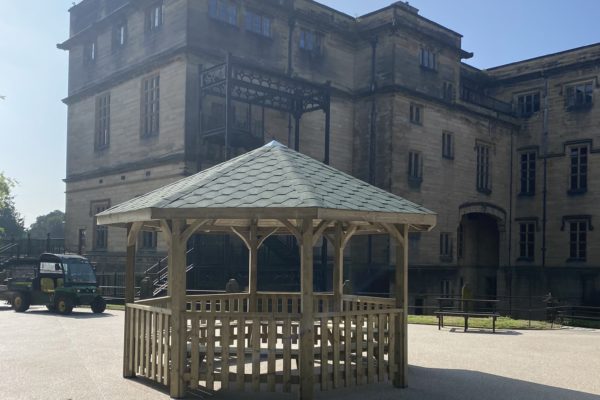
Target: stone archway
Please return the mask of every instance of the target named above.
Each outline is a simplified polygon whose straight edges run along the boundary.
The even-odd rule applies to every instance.
[[[460,225],[459,229],[461,250],[461,256],[459,260],[459,272],[462,282],[470,284],[473,295],[480,298],[495,298],[498,293],[498,273],[500,264],[501,246],[505,230],[506,212],[501,208],[490,203],[466,203],[459,208],[460,216]]]

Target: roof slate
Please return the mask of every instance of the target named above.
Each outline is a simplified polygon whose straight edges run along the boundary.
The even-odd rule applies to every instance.
[[[318,208],[351,211],[357,211],[418,214],[434,214],[433,212],[419,205],[371,185],[322,163],[310,157],[290,149],[274,140],[269,144],[213,167],[133,199],[117,205],[98,215],[105,216],[151,208],[172,209],[219,208]]]

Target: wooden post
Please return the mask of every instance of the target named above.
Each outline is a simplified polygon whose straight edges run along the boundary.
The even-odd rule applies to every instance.
[[[342,235],[343,235],[341,223],[337,222],[335,225],[335,235],[333,241],[334,255],[333,278],[334,307],[334,311],[339,312],[343,310],[342,304],[343,294],[343,258],[344,248],[342,245]]]
[[[127,244],[125,277],[124,304],[133,303],[135,294],[135,262],[136,244],[130,238],[138,233],[133,230],[132,224],[128,224],[127,231],[128,242]],[[129,358],[130,348],[130,342],[129,338],[130,330],[130,326],[132,314],[130,310],[126,306],[125,310],[123,360],[123,378],[131,378],[135,377],[135,373],[131,366]]]
[[[247,245],[249,253],[249,299],[250,303],[249,308],[249,312],[255,312],[257,308],[256,301],[257,303],[257,268],[258,248],[257,225],[257,220],[252,220],[250,227],[249,236]]]
[[[314,331],[313,278],[313,228],[311,219],[304,219],[302,222],[301,262],[301,309],[300,332],[300,385],[299,398],[303,400],[312,400],[314,392]]]
[[[397,363],[393,381],[395,387],[403,388],[407,387],[408,363],[407,353],[408,349],[407,321],[408,311],[408,225],[404,223],[398,230],[400,234],[396,239],[397,244],[395,274],[395,299],[396,307],[402,309],[402,315],[399,321],[396,322],[396,335],[395,339],[396,359]]]
[[[170,396],[173,398],[182,398],[185,394],[185,383],[183,376],[185,369],[186,343],[186,334],[184,314],[186,310],[186,241],[182,236],[183,221],[179,220],[172,220],[171,235],[168,263],[168,284],[170,300],[170,305],[172,314],[171,319],[171,365]]]

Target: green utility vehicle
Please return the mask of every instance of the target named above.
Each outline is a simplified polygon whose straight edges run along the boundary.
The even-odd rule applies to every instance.
[[[93,313],[103,313],[106,307],[106,301],[99,295],[95,272],[92,266],[87,259],[78,255],[64,254],[50,254],[46,253],[41,255],[39,261],[28,271],[20,268],[18,273],[13,275],[7,280],[6,291],[3,297],[9,299],[15,312],[24,312],[32,305],[44,305],[51,311],[55,311],[61,314],[70,314],[74,306],[83,305],[90,305]]]

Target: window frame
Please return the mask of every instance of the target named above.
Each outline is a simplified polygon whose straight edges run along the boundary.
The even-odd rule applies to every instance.
[[[215,21],[222,23],[226,25],[235,27],[239,27],[240,13],[237,4],[233,4],[226,0],[209,0],[208,5],[208,14],[209,18]],[[245,25],[245,19],[244,22]]]
[[[457,258],[461,260],[464,256],[465,246],[464,234],[465,235],[463,223],[459,223],[457,230]]]
[[[93,65],[96,63],[97,57],[97,40],[95,39],[92,41],[86,42],[83,47],[83,60],[85,65]]]
[[[266,15],[256,12],[252,10],[246,10],[244,17],[244,29],[245,31],[259,36],[265,38],[272,38],[272,27],[273,19]],[[256,27],[255,25],[256,21],[259,21],[259,29],[255,29]],[[253,19],[249,25],[249,18]]]
[[[516,94],[516,110],[517,114],[521,117],[529,117],[533,115],[541,110],[541,95],[540,91],[531,91],[531,92]]]
[[[106,149],[110,146],[110,108],[111,96],[110,92],[107,92],[96,96],[95,117],[94,147],[94,151],[100,151]]]
[[[408,155],[408,164],[407,173],[409,184],[416,185],[420,185],[423,180],[423,157],[422,152],[413,150],[409,150]]]
[[[481,142],[476,142],[475,148],[476,154],[476,188],[478,192],[489,195],[492,191],[491,157],[492,149],[492,145]]]
[[[158,137],[160,132],[160,73],[156,73],[151,75],[144,77],[141,84],[141,101],[140,108],[141,112],[140,131],[140,136],[143,138],[147,138]],[[151,86],[147,86],[147,84],[151,84]]]
[[[141,231],[139,235],[139,247],[141,251],[157,251],[158,237],[157,232],[153,231]]]
[[[113,26],[112,35],[112,51],[117,52],[125,47],[127,43],[128,39],[128,31],[127,20],[120,22]]]
[[[439,253],[440,261],[445,262],[453,262],[453,242],[452,237],[450,232],[440,232],[439,239]]]
[[[569,256],[568,261],[584,262],[587,261],[587,246],[589,226],[589,221],[584,219],[569,219],[567,222],[569,226]]]
[[[537,221],[534,219],[524,219],[518,222],[519,230],[519,254],[518,261],[535,261],[535,248],[537,225]]]
[[[409,118],[411,123],[413,124],[422,126],[423,124],[423,119],[424,115],[423,111],[424,107],[420,104],[415,103],[411,103],[410,105],[409,112]]]
[[[455,150],[454,141],[454,133],[449,131],[444,130],[442,133],[442,157],[446,159],[453,160],[454,158],[454,148]]]
[[[146,9],[145,16],[145,29],[144,29],[146,33],[155,33],[161,30],[164,23],[165,10],[164,1],[161,0],[151,5]]]
[[[430,71],[437,71],[438,67],[437,53],[431,49],[425,47],[421,47],[419,53],[420,67],[425,70]]]
[[[443,99],[450,102],[454,102],[455,100],[455,96],[454,83],[449,81],[444,81],[443,84],[442,95]]]
[[[519,196],[535,196],[537,167],[537,152],[529,150],[527,151],[523,151],[519,153]]]
[[[594,84],[593,80],[584,81],[570,84],[565,86],[565,103],[567,110],[577,110],[588,109],[592,107],[594,102],[593,100]],[[584,89],[578,92],[579,87],[580,88]],[[579,93],[582,93],[580,98]]]
[[[589,165],[590,147],[587,143],[580,145],[573,145],[568,147],[569,179],[569,187],[567,193],[570,195],[577,195],[586,193],[588,188]],[[578,153],[575,156],[574,152]]]
[[[90,215],[92,218],[92,234],[93,232],[92,249],[94,251],[106,251],[108,248],[108,226],[104,225],[98,225],[96,215],[101,212],[109,208],[111,203],[110,199],[103,199],[101,200],[94,200],[90,202]]]

